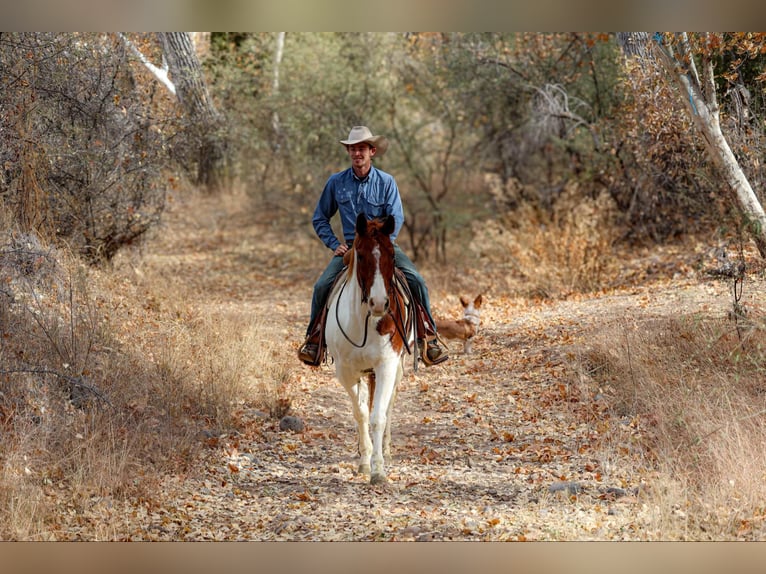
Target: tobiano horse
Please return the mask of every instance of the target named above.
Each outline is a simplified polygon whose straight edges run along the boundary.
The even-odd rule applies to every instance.
[[[356,220],[356,233],[352,248],[347,253],[347,268],[330,295],[325,331],[327,350],[334,360],[336,368],[335,375],[350,397],[357,426],[359,449],[359,473],[369,473],[371,484],[386,483],[385,458],[390,460],[390,435],[391,417],[397,389],[403,375],[404,354],[414,351],[415,330],[411,300],[405,281],[398,278],[394,263],[394,247],[390,237],[395,227],[394,217],[369,220],[361,213]]]

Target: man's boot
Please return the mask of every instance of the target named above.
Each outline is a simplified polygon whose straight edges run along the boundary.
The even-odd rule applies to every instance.
[[[324,357],[324,349],[325,345],[324,338],[324,330],[327,312],[326,306],[323,306],[321,311],[318,316],[310,327],[306,339],[300,348],[298,353],[298,357],[301,361],[310,366],[318,366],[322,361]]]
[[[419,342],[420,353],[421,359],[427,367],[428,366],[437,365],[449,359],[448,351],[442,346],[436,338],[427,341],[424,345],[424,341]]]
[[[449,356],[447,351],[438,341],[434,327],[432,326],[422,305],[416,301],[417,323],[417,327],[418,347],[420,351],[420,358],[426,366],[436,365],[448,360]]]
[[[312,332],[306,339],[300,348],[298,354],[299,359],[306,364],[310,366],[317,366],[321,363],[320,350],[320,338],[318,333]]]

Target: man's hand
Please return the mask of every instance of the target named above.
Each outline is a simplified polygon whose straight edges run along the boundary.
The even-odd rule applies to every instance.
[[[345,244],[341,244],[335,249],[334,254],[337,256],[342,256],[349,250],[349,246]]]

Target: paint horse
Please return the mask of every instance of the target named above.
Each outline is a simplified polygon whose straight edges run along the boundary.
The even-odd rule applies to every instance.
[[[402,377],[405,353],[414,351],[415,330],[411,299],[403,279],[397,278],[394,262],[394,247],[389,235],[394,231],[395,222],[393,217],[369,220],[361,213],[356,220],[356,234],[352,248],[346,254],[347,269],[331,291],[325,329],[327,350],[335,362],[337,379],[350,396],[357,427],[359,447],[359,473],[369,473],[371,484],[386,483],[385,457],[390,460],[390,425],[397,387]]]

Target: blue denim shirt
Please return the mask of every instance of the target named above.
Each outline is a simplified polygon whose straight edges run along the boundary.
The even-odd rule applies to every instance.
[[[345,242],[351,246],[355,235],[355,226],[357,215],[362,212],[369,218],[383,217],[390,214],[394,216],[395,228],[391,238],[394,242],[404,222],[403,209],[400,194],[395,179],[391,175],[372,166],[367,176],[362,181],[355,175],[352,168],[333,174],[328,180],[318,201],[312,220],[313,226],[320,240],[330,249],[334,251],[341,243],[333,232],[330,221],[335,214],[339,212]]]

